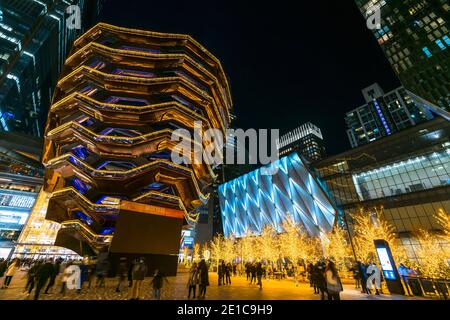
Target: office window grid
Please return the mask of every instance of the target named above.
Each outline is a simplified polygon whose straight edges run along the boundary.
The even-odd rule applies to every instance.
[[[442,186],[450,184],[450,148],[440,153],[432,153],[402,162],[393,164],[367,172],[352,175],[359,196],[360,200],[367,200],[402,194]]]

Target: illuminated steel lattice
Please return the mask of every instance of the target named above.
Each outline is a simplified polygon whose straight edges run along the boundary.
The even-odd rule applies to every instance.
[[[277,172],[273,175],[264,175],[261,169],[257,170],[219,186],[219,196],[225,235],[233,234],[238,237],[244,236],[247,231],[260,234],[265,225],[272,225],[278,232],[282,231],[282,223],[289,213],[299,225],[299,226],[311,236],[318,237],[331,231],[337,215],[337,211],[330,201],[327,195],[296,153],[291,154],[271,164],[269,172]]]
[[[121,28],[105,24],[98,24],[77,40],[65,65],[62,76],[57,85],[49,115],[45,135],[46,141],[43,159],[46,166],[46,191],[52,192],[46,218],[63,224],[60,231],[84,243],[97,252],[109,244],[114,234],[115,222],[125,203],[134,208],[142,208],[142,204],[156,208],[163,208],[174,215],[181,213],[189,223],[196,220],[195,209],[209,198],[202,192],[215,178],[212,168],[207,164],[177,165],[171,162],[170,154],[178,142],[171,139],[172,132],[180,128],[193,131],[195,121],[201,121],[204,129],[217,128],[225,132],[230,120],[231,97],[226,76],[219,61],[197,42],[187,35],[167,34]],[[78,252],[85,249],[70,248]]]

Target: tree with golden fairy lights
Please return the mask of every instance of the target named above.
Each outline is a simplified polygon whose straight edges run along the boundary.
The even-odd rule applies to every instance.
[[[352,216],[354,223],[354,241],[357,258],[361,261],[367,263],[378,261],[374,244],[374,240],[383,239],[388,242],[395,260],[398,264],[406,260],[406,253],[403,246],[399,245],[393,226],[386,221],[383,216],[383,207],[377,208],[373,211],[365,210],[361,209],[359,213]]]
[[[264,260],[275,264],[279,257],[280,253],[280,248],[277,233],[275,229],[272,225],[265,225],[261,234],[255,238],[253,249],[253,255],[255,259],[260,261]]]
[[[420,230],[416,236],[416,238],[419,244],[419,248],[416,251],[416,255],[418,256],[420,265],[420,271],[423,276],[438,279],[442,278],[445,279],[450,279],[450,268],[448,262],[449,257],[446,251],[442,246],[440,242],[438,237],[425,230]]]
[[[328,257],[335,261],[337,267],[341,270],[345,270],[345,261],[352,256],[352,251],[350,245],[348,241],[347,234],[345,230],[338,226],[336,226],[333,231],[333,232],[328,235],[329,241],[326,245],[326,252]]]

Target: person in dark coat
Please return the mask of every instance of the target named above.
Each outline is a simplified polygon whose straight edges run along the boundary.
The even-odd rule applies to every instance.
[[[198,269],[199,267],[199,294],[198,299],[205,299],[206,291],[207,286],[209,286],[209,280],[208,267],[205,260],[203,259],[202,259],[199,264]]]
[[[60,271],[61,260],[58,259],[53,266],[53,271],[51,275],[50,280],[48,284],[44,293],[45,294],[49,294],[49,290],[53,287],[56,281],[56,279]]]
[[[150,283],[153,288],[154,299],[156,300],[160,300],[161,294],[161,290],[163,286],[163,284],[164,280],[167,284],[169,283],[167,279],[168,278],[165,278],[159,270],[156,270],[154,274],[154,276]]]
[[[256,275],[256,264],[253,263],[250,268],[251,275],[251,279],[250,284],[253,284],[254,281],[256,283],[257,280]]]
[[[135,264],[137,263],[137,259],[136,259],[132,261],[129,266],[128,271],[128,280],[129,284],[128,287],[131,288],[133,283],[132,274],[133,269]]]
[[[256,264],[255,270],[257,278],[257,283],[260,287],[261,290],[262,288],[262,276],[264,272],[263,268],[261,263],[260,262]]]
[[[116,292],[122,292],[124,285],[126,277],[127,277],[128,271],[127,259],[125,257],[121,257],[120,260],[118,267],[117,273],[118,279],[118,286],[117,284]]]
[[[223,283],[224,285],[224,280],[225,266],[224,261],[221,261],[218,266],[218,284],[220,287]]]
[[[1,279],[4,275],[6,271],[7,267],[7,263],[3,258],[1,259],[0,260],[0,277]]]
[[[48,260],[39,267],[36,272],[36,280],[37,282],[35,291],[34,300],[38,300],[40,292],[42,289],[47,283],[52,276],[54,272],[54,267],[52,259]]]
[[[32,264],[27,273],[27,280],[25,288],[25,292],[28,292],[28,294],[31,294],[31,292],[34,288],[36,279],[36,274],[37,270],[40,266],[41,265],[41,261],[36,261],[36,262]]]
[[[148,270],[147,266],[145,262],[145,258],[141,257],[138,262],[134,265],[132,272],[133,285],[132,287],[130,300],[138,300],[140,296],[141,288],[144,279],[147,274]]]
[[[225,267],[225,282],[227,285],[231,285],[231,276],[233,269],[232,270],[232,266],[229,262]]]

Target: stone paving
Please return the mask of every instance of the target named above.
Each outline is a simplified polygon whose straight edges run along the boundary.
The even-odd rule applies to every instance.
[[[319,295],[313,294],[313,290],[307,283],[300,283],[297,287],[292,280],[263,280],[263,287],[262,291],[258,286],[249,284],[244,277],[232,277],[232,285],[224,286],[218,286],[217,281],[217,274],[210,272],[210,285],[207,290],[206,299],[213,300],[320,300]],[[79,294],[74,290],[67,290],[64,296],[59,293],[61,280],[57,279],[57,283],[53,289],[53,293],[47,295],[42,293],[40,297],[41,300],[128,300],[129,287],[122,293],[115,293],[116,279],[107,279],[105,288],[92,288],[88,289],[86,283]],[[169,284],[164,284],[161,295],[161,299],[182,300],[187,299],[187,273],[179,273],[177,277],[168,277]],[[9,288],[0,290],[0,300],[24,300],[33,299],[34,290],[30,297],[24,292],[26,273],[23,271],[18,271],[13,279]],[[393,300],[422,299],[417,297],[408,297],[388,294],[379,296],[362,294],[352,285],[344,285],[344,291],[341,296],[341,300]],[[144,282],[141,293],[141,299],[145,300],[149,300],[153,299],[150,284],[151,278],[147,278]],[[3,284],[3,278],[0,283]]]

